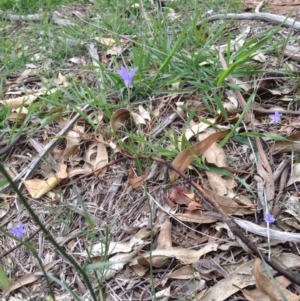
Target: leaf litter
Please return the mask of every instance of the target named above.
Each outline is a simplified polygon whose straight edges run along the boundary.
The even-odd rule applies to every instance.
[[[293,161],[289,168],[290,176],[281,192],[280,200],[275,199],[278,184],[273,175],[285,152],[290,158],[297,147],[298,135],[292,129],[281,131],[281,127],[290,126],[291,110],[297,114],[297,106],[288,105],[282,96],[296,96],[297,91],[286,76],[285,82],[275,78],[269,81],[261,79],[256,90],[251,91],[246,78],[232,78],[231,85],[242,87],[245,93],[228,90],[224,102],[229,100],[231,105],[226,107],[228,119],[219,118],[220,111],[215,115],[206,109],[198,93],[193,93],[195,108],[208,118],[188,118],[193,106],[182,102],[179,95],[169,95],[164,102],[154,96],[149,104],[131,104],[114,110],[110,116],[99,110],[84,120],[79,113],[72,124],[73,112],[64,114],[65,119],[54,118],[52,123],[16,143],[2,156],[8,172],[14,178],[22,174],[23,192],[32,203],[33,209],[40,214],[40,219],[44,221],[49,217],[47,210],[57,211],[58,215],[65,216],[67,207],[75,219],[72,223],[56,221],[50,224],[48,229],[80,264],[92,268],[92,264],[110,263],[109,268],[102,270],[105,294],[115,291],[122,300],[132,295],[140,299],[153,297],[150,292],[153,277],[156,299],[188,298],[192,300],[225,300],[230,297],[243,295],[249,300],[281,300],[280,291],[289,300],[299,300],[299,283],[281,277],[276,285],[271,276],[281,272],[272,268],[266,269],[256,253],[243,241],[243,237],[260,248],[260,252],[267,254],[272,248],[272,260],[299,274],[298,237],[300,214],[297,186],[300,165]],[[68,87],[68,74],[59,73],[52,83],[27,70],[4,83],[2,107],[14,109],[9,117],[9,121],[23,123],[29,113],[25,110],[43,97],[51,95]],[[10,295],[24,286],[31,292],[47,290],[43,276],[31,255],[25,257],[20,248],[14,249],[14,240],[8,236],[0,234],[3,268],[7,270],[12,268],[11,255],[18,257],[19,267],[5,293]],[[68,282],[83,296],[88,296],[87,290],[75,269],[66,262],[41,233],[31,238],[31,243],[40,248],[45,270]],[[29,233],[39,230],[20,204],[14,205],[10,198],[15,198],[13,190],[1,192],[0,226],[7,230],[14,224],[24,226]],[[94,67],[101,58],[106,65],[108,56],[118,56],[132,45],[125,39],[119,41],[108,37],[94,40],[107,47],[105,57],[97,58],[97,45],[88,46]],[[250,130],[258,132],[255,126],[261,126],[260,138],[233,133],[228,122],[237,123],[246,106],[247,93],[255,93],[253,111],[246,112],[244,134]],[[41,159],[51,167],[48,172],[38,164],[31,168],[29,162],[33,162],[28,153],[39,155],[33,141],[49,146],[49,151],[42,153]],[[113,70],[123,79],[126,88],[132,88],[138,67],[126,68],[120,63],[120,69]],[[239,51],[252,33],[248,27],[234,41],[234,47],[230,49],[233,55]],[[266,63],[264,53],[256,53],[252,58],[256,63]],[[57,14],[52,14],[56,24],[72,25]],[[69,62],[86,67],[86,59],[73,57]],[[245,236],[241,237],[229,221],[233,221],[244,230]],[[154,145],[156,150],[144,155],[145,145]],[[264,217],[271,212],[274,219],[272,226]],[[281,142],[273,139],[274,133],[287,139]],[[4,132],[5,145],[10,146],[10,136]],[[99,74],[93,79],[101,87],[103,83]],[[132,135],[140,136],[130,149]],[[64,292],[59,286],[55,286],[59,298]],[[172,141],[174,127],[180,135]],[[59,145],[52,147],[51,140],[60,140]],[[184,109],[172,106],[179,100]],[[91,130],[91,121],[100,128]],[[190,180],[184,179],[179,172],[189,176]],[[110,235],[102,235],[110,227]],[[34,88],[25,86],[27,80]],[[272,95],[273,99],[265,98],[266,94]],[[11,249],[7,257],[2,255]],[[197,186],[203,187],[200,194]],[[187,119],[191,127],[186,128]],[[91,239],[92,232],[97,239]],[[293,247],[286,242],[294,242]]]

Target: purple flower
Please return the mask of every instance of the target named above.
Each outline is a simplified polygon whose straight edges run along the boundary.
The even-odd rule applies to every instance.
[[[19,238],[23,237],[22,236],[26,231],[25,224],[24,226],[21,222],[19,225],[20,226],[14,227],[12,227],[10,231],[12,234]]]
[[[274,223],[275,221],[275,219],[273,215],[269,213],[266,213],[265,220],[265,222],[270,223]]]
[[[277,111],[275,111],[274,115],[271,115],[269,116],[271,120],[270,124],[271,123],[279,123],[281,122],[281,118],[282,114]]]
[[[133,68],[132,70],[128,71],[125,67],[121,66],[121,69],[118,74],[121,76],[124,81],[126,87],[129,87],[131,85],[132,81],[133,78],[135,74],[138,69],[138,67]]]

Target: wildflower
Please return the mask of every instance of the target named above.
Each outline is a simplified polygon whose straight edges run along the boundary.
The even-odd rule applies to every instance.
[[[214,11],[215,10],[211,9],[207,11],[206,14],[211,15]]]
[[[274,223],[275,221],[275,219],[273,215],[269,213],[266,213],[265,220],[265,222],[270,223]]]
[[[118,74],[121,76],[124,81],[126,87],[129,87],[131,85],[132,81],[133,78],[135,74],[138,69],[138,67],[133,68],[132,70],[128,71],[125,67],[121,66],[121,69]]]
[[[270,124],[271,123],[279,123],[281,122],[281,118],[282,114],[277,111],[275,111],[274,115],[271,115],[269,116],[271,120]]]
[[[22,236],[26,231],[25,224],[24,226],[21,222],[19,225],[20,226],[14,227],[12,227],[10,231],[12,231],[10,232],[18,238],[21,238]]]

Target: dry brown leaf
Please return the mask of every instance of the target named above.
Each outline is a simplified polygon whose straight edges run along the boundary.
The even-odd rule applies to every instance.
[[[155,249],[157,250],[161,250],[168,249],[172,247],[172,234],[171,236],[172,225],[169,218],[167,217],[163,224],[162,224],[159,235],[158,234],[157,244]],[[151,262],[147,263],[149,267],[151,263],[154,267],[161,267],[165,264],[166,260],[165,256],[158,256],[154,258],[151,258]],[[144,259],[147,261],[145,257]]]
[[[117,45],[115,46],[114,46],[108,49],[106,53],[108,55],[114,55],[118,56],[119,55],[123,52],[123,48],[121,46]]]
[[[128,181],[132,187],[134,189],[138,188],[142,186],[146,178],[148,177],[149,173],[147,173],[143,175],[138,177],[134,177],[134,173],[132,169],[130,169],[128,177]]]
[[[93,169],[98,169],[102,167],[103,166],[107,165],[108,161],[109,161],[107,149],[105,144],[101,143],[94,143],[89,146],[89,147],[85,154],[84,158],[85,162],[89,164],[92,168]],[[100,178],[104,176],[106,172],[107,168],[103,168],[99,174],[98,177]],[[101,141],[103,141],[103,137],[100,134],[97,138]]]
[[[220,206],[227,214],[236,215],[253,214],[253,210],[254,206],[253,204],[248,204],[244,206],[238,204],[236,199],[229,198],[227,197],[221,196],[205,188],[203,188],[207,194],[214,198]]]
[[[270,301],[269,297],[257,289],[249,290],[245,289],[241,289],[242,292],[247,300],[252,301]]]
[[[13,109],[16,109],[22,106],[28,106],[32,103],[37,99],[39,95],[35,95],[37,94],[33,95],[27,95],[9,99],[5,100],[0,100],[0,103],[9,107]]]
[[[178,269],[166,276],[169,279],[196,279],[197,277],[195,273],[195,270],[192,265],[186,265]]]
[[[268,202],[273,200],[274,199],[275,191],[275,187],[272,170],[270,165],[266,154],[262,146],[261,140],[257,137],[255,139],[258,151],[258,157],[256,166],[258,175],[263,179],[264,191],[264,197]],[[265,200],[260,200],[261,204],[263,204]]]
[[[60,164],[60,170],[59,172],[52,175],[46,180],[34,179],[24,181],[24,183],[28,191],[32,197],[36,199],[40,198],[54,188],[64,179],[68,177],[67,170],[66,172],[67,166],[64,164]]]
[[[298,163],[293,166],[292,173],[290,177],[285,186],[286,187],[290,186],[291,185],[300,181],[300,164]]]
[[[141,105],[139,105],[139,110],[141,117],[145,120],[151,121],[151,117],[149,112]]]
[[[118,130],[120,127],[124,126],[125,122],[130,119],[131,116],[137,125],[143,124],[144,126],[146,123],[143,117],[136,113],[131,112],[128,110],[123,108],[118,110],[112,115],[110,122],[111,129],[114,131]]]
[[[91,172],[93,170],[87,166],[82,167],[84,168],[77,167],[79,168],[72,168],[68,170],[68,174],[69,178],[72,178],[77,176],[86,174]]]
[[[226,156],[224,151],[217,143],[213,143],[203,154],[206,158],[207,162],[215,165],[218,167],[227,167],[228,164],[227,163]],[[203,133],[199,135],[199,140],[201,140],[201,141],[207,138],[209,136],[208,135]]]
[[[270,151],[272,155],[278,154],[279,153],[283,153],[295,151],[299,151],[300,149],[300,132],[297,132],[285,138],[291,140],[286,142],[280,141],[275,141]]]
[[[158,236],[156,249],[163,249],[172,247],[172,235],[171,237],[172,224],[170,221],[169,217],[168,216],[162,225]]]
[[[213,143],[225,137],[230,131],[231,130],[226,130],[224,131],[218,132],[211,135],[202,141],[199,142],[194,145],[188,149],[185,150],[179,153],[173,161],[172,164],[180,170],[183,171],[195,160],[195,156],[199,156],[203,154]],[[178,175],[175,171],[171,170],[169,172],[170,181],[173,182],[177,179]]]
[[[132,265],[131,267],[136,275],[139,277],[142,277],[148,272],[149,268],[148,266],[145,266],[139,263],[135,265]]]
[[[264,63],[266,60],[266,58],[264,54],[262,53],[258,53],[252,57],[253,60]]]
[[[10,208],[10,203],[8,202],[3,201],[3,199],[1,200],[0,213],[0,220],[7,214]],[[3,198],[3,196],[4,195],[0,194],[0,198]]]
[[[13,291],[28,284],[32,283],[38,280],[43,274],[42,275],[42,270],[38,270],[34,272],[33,272],[14,282],[10,285],[4,296],[6,296]],[[60,260],[52,262],[51,262],[47,264],[44,266],[44,270],[47,272],[59,262]]]
[[[198,294],[192,301],[223,301],[231,296],[240,290],[236,286],[243,288],[255,284],[255,278],[251,272],[255,260],[251,260],[236,269],[230,274],[228,276],[217,283],[207,291],[203,293]],[[282,253],[275,259],[287,268],[294,268],[299,266],[300,257],[290,253]],[[272,274],[277,273],[273,270],[271,270]]]
[[[73,156],[77,155],[79,152],[79,148],[81,140],[81,136],[83,136],[78,132],[71,130],[67,133],[67,139],[66,137],[67,143],[67,144],[63,154],[63,160],[66,160]]]
[[[209,243],[204,246],[204,247],[197,251],[195,250],[187,249],[178,247],[174,247],[166,249],[160,250],[155,250],[150,253],[145,253],[144,252],[143,257],[149,261],[151,256],[152,260],[155,260],[156,257],[160,257],[164,256],[166,259],[171,258],[175,258],[179,260],[184,264],[191,264],[197,261],[202,256],[210,252],[215,251],[216,251],[218,247],[218,243]],[[130,265],[135,265],[137,261],[133,261]]]
[[[193,136],[200,135],[198,134],[202,132],[205,130],[210,126],[209,124],[204,122],[199,122],[201,123],[194,124],[189,128],[186,130],[182,136],[178,138],[178,141],[182,141],[183,137],[184,135],[186,139],[186,140],[190,140]],[[210,123],[215,124],[215,123],[217,119],[215,118],[211,119],[207,119]],[[181,145],[180,148],[181,150]]]
[[[227,90],[225,93],[227,96],[228,100],[230,100],[230,103],[235,110],[238,108],[238,102],[236,94],[231,90]]]
[[[173,216],[175,217],[181,221],[186,222],[191,222],[201,224],[209,224],[217,221],[218,220],[204,215],[202,214],[204,213],[197,211],[199,212],[194,212],[178,213]]]
[[[203,210],[205,209],[201,204],[201,203],[194,201],[192,201],[188,206],[188,210],[191,211],[199,210]]]
[[[250,290],[242,289],[241,290],[246,298],[250,301],[258,301],[256,300],[263,301],[270,301],[269,297],[262,292],[257,289]],[[283,276],[279,276],[275,278],[277,283],[286,288],[291,282],[286,278]]]
[[[145,125],[146,125],[145,119],[140,115],[136,113],[132,112],[130,112],[130,114],[132,117],[135,123],[135,124],[140,125],[140,124]]]
[[[188,206],[192,201],[187,195],[191,192],[185,187],[183,186],[175,186],[173,187],[171,192],[170,197],[175,203],[180,204],[186,205]]]
[[[226,186],[226,182],[223,180],[222,176],[213,172],[210,172],[206,171],[207,178],[211,188],[215,193],[221,196],[225,196],[226,195],[228,190]]]
[[[105,279],[109,279],[114,276],[117,272],[121,270],[127,263],[132,261],[132,259],[136,257],[139,250],[139,246],[138,248],[130,253],[119,253],[113,256],[109,259],[110,264],[108,272],[105,275]],[[141,245],[140,248],[142,247]]]
[[[55,81],[57,84],[63,87],[67,87],[68,85],[67,78],[59,72],[57,79]]]
[[[28,109],[24,107],[20,107],[22,108],[13,109],[11,114],[8,119],[13,122],[17,122],[16,121],[20,122],[24,121],[25,117],[26,118],[28,111]]]
[[[115,254],[118,253],[126,253],[130,252],[135,248],[138,246],[144,245],[145,241],[144,240],[139,238],[135,235],[127,242],[118,242],[110,241],[109,245],[107,248],[107,243],[102,243],[102,242],[95,244],[89,248],[88,252],[87,251],[83,251],[83,252],[78,254],[83,257],[88,257],[88,254],[92,257],[96,257],[101,256],[105,254],[105,252],[109,255]]]
[[[116,43],[115,39],[111,38],[106,38],[100,37],[102,38],[96,37],[93,39],[100,43],[106,46],[112,46],[116,44]]]
[[[280,289],[283,294],[286,298],[287,300],[292,301],[299,301],[299,296],[295,295],[285,288],[280,286],[281,285],[277,284],[277,287],[274,285],[272,280],[268,277],[263,274],[260,270],[261,260],[257,257],[254,262],[254,264],[252,272],[255,278],[256,288],[269,297],[271,301],[281,301],[282,299],[279,289]]]

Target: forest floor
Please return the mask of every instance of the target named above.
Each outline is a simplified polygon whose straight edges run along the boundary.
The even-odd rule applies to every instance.
[[[156,1],[54,1],[7,1],[0,4],[0,80],[0,291],[2,300],[192,300],[196,301],[251,300],[300,300],[300,205],[299,198],[300,166],[299,154],[300,126],[299,36],[300,23],[285,11],[272,11],[273,0],[269,6],[254,2],[245,4],[238,1]]]

